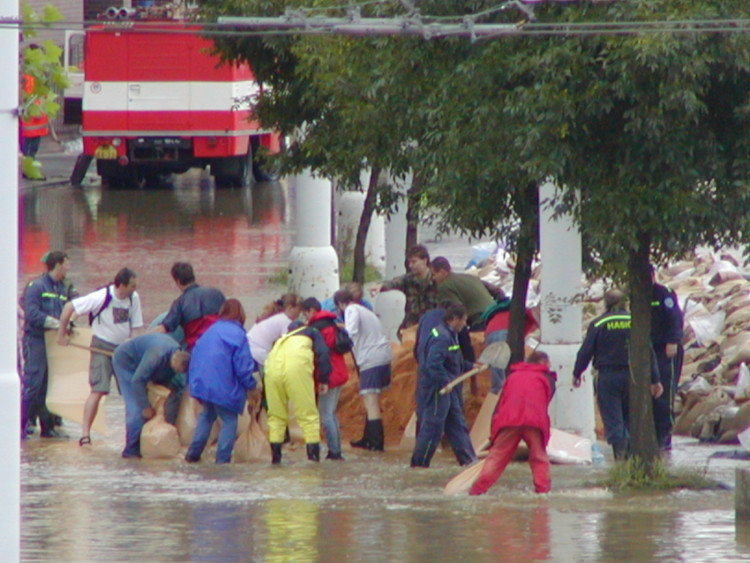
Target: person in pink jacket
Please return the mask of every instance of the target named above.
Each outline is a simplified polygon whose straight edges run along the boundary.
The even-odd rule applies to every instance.
[[[516,451],[522,438],[529,448],[529,463],[531,467],[536,493],[548,493],[551,487],[549,461],[546,450],[550,435],[550,421],[548,413],[548,406],[555,389],[556,374],[549,370],[549,356],[540,350],[531,353],[525,362],[520,362],[510,366],[509,372],[501,397],[500,402],[493,417],[491,430],[492,442],[489,454],[478,478],[469,491],[470,496],[484,494],[500,477]]]

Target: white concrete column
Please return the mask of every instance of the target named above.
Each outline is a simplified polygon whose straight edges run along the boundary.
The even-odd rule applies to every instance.
[[[5,297],[0,300],[0,395],[0,497],[0,547],[3,561],[14,563],[20,560],[20,387],[17,369],[16,322],[18,293],[17,289],[18,239],[18,179],[19,171],[18,120],[16,112],[19,105],[19,31],[17,27],[9,25],[0,28],[0,56],[5,62],[0,65],[0,170],[6,171],[0,196],[5,203],[0,206],[0,222],[4,230],[3,242],[0,246],[0,262],[6,266],[0,269],[0,286],[5,290]],[[15,0],[0,0],[0,19],[7,22],[19,20],[19,3]]]
[[[385,266],[384,279],[392,279],[406,273],[405,262],[407,226],[407,212],[408,204],[406,196],[412,182],[412,175],[410,172],[403,180],[389,176],[388,180],[393,189],[401,196],[398,202],[397,207],[386,220],[385,225]]]
[[[571,215],[564,215],[553,220],[554,209],[548,204],[556,197],[557,187],[550,182],[540,186],[540,240],[542,267],[541,282],[541,341],[540,348],[549,354],[553,370],[558,374],[557,390],[549,409],[553,427],[570,432],[595,440],[595,422],[592,377],[585,377],[582,386],[577,389],[572,386],[572,373],[577,352],[582,340],[582,310],[577,298],[581,295],[582,257],[580,232]]]
[[[290,183],[296,198],[296,221],[297,229],[295,244],[290,253],[289,261],[290,265],[289,290],[305,298],[313,296],[323,301],[339,289],[339,263],[337,254],[331,243],[331,204],[332,186],[329,180],[312,176],[308,170],[301,174],[290,179]]]

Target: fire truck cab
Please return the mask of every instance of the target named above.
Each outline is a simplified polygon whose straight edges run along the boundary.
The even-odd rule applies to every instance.
[[[86,166],[94,157],[103,183],[118,187],[138,185],[164,174],[184,172],[193,167],[209,168],[217,186],[245,186],[262,174],[252,156],[263,146],[271,153],[279,151],[279,135],[265,129],[252,117],[251,106],[260,89],[249,66],[223,64],[211,53],[213,43],[201,35],[200,25],[183,20],[171,18],[165,7],[149,7],[134,10],[109,8],[104,22],[84,29],[84,51],[82,80],[71,80],[79,86],[66,93],[66,108],[76,106],[76,95],[80,96],[84,155]]]

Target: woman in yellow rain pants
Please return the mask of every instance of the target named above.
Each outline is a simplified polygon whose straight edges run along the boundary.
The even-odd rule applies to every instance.
[[[282,455],[281,449],[289,419],[288,404],[291,401],[306,444],[308,460],[319,462],[320,451],[320,419],[316,404],[314,375],[316,376],[322,393],[327,390],[328,378],[331,370],[328,349],[323,338],[315,328],[303,326],[279,338],[272,348],[264,364],[264,383],[266,395],[268,415],[269,440],[272,451],[272,464],[280,464]]]

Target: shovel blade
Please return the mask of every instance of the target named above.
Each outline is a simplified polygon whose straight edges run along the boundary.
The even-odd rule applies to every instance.
[[[509,363],[511,352],[507,342],[503,341],[499,341],[490,344],[483,349],[479,358],[478,363],[485,364],[498,369],[505,369]]]

